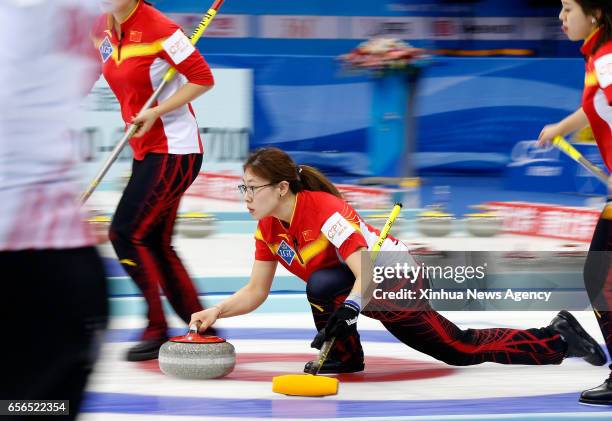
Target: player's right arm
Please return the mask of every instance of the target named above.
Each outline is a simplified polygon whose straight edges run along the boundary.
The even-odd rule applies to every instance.
[[[199,325],[199,330],[203,331],[214,323],[219,318],[224,318],[236,316],[249,313],[255,310],[265,301],[269,294],[274,277],[277,265],[277,261],[255,260],[252,270],[249,282],[242,288],[225,300],[215,306],[193,314],[191,315],[190,327],[195,324]]]
[[[565,136],[578,130],[582,129],[588,125],[589,122],[587,117],[581,106],[581,108],[558,123],[546,125],[542,130],[539,136],[537,146],[543,146],[549,143],[553,139],[558,136]]]

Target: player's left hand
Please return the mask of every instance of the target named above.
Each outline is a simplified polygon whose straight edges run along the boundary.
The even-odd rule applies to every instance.
[[[324,342],[334,338],[341,339],[353,335],[357,333],[357,321],[359,313],[359,309],[349,304],[345,303],[331,315],[324,329],[318,332],[311,344],[311,348],[321,349]]]
[[[139,127],[133,137],[140,137],[147,133],[152,127],[155,122],[160,116],[158,111],[155,107],[144,111],[140,113],[132,119],[132,124],[139,126]]]

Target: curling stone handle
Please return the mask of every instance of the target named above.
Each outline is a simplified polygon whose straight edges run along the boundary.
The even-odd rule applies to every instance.
[[[199,332],[199,327],[197,323],[197,322],[189,326],[189,334],[198,334]]]

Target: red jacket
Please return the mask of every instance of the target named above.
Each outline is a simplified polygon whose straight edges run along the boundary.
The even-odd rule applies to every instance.
[[[585,42],[581,49],[586,59],[586,71],[585,84],[582,102],[582,107],[588,118],[595,138],[604,161],[609,171],[612,171],[612,41],[605,42],[597,51],[593,52],[594,45],[602,35],[599,29]]]
[[[180,73],[167,85],[157,102],[162,102],[173,94],[188,81],[200,85],[213,85],[214,81],[210,68],[202,56],[192,45],[180,27],[157,10],[140,0],[134,10],[121,25],[121,34],[117,34],[112,25],[112,15],[104,15],[99,18],[93,32],[94,40],[102,62],[103,75],[119,101],[124,122],[128,125],[138,113],[160,83],[167,69],[172,65]],[[148,152],[178,154],[202,153],[203,149],[193,108],[189,104],[159,118],[150,131],[140,138],[133,138],[130,142],[136,159],[141,161]]]

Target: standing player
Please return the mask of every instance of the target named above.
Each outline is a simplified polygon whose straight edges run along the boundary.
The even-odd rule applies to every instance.
[[[312,345],[318,349],[329,337],[337,337],[336,343],[320,372],[327,373],[363,371],[363,354],[356,325],[362,307],[361,280],[361,251],[371,249],[380,234],[365,222],[341,197],[334,185],[315,169],[307,166],[297,166],[286,153],[273,147],[255,151],[244,164],[244,185],[238,186],[244,195],[249,212],[257,221],[255,261],[249,283],[229,298],[216,306],[192,315],[192,323],[199,323],[203,330],[220,317],[229,317],[247,313],[261,305],[268,295],[278,262],[306,282],[306,294],[311,305],[316,327],[319,331]],[[472,365],[488,361],[506,364],[560,364],[565,357],[578,356],[595,365],[604,364],[605,357],[597,344],[568,312],[562,311],[548,327],[523,330],[498,328],[463,330],[426,305],[421,310],[365,311],[365,315],[379,320],[399,340],[413,348],[452,365]],[[410,257],[407,247],[399,241],[390,237],[383,244],[382,251],[399,251]]]
[[[612,172],[612,2],[608,0],[562,0],[562,9],[559,17],[563,24],[563,30],[571,41],[583,40],[582,51],[586,60],[586,72],[585,85],[581,108],[560,122],[545,126],[540,135],[540,144],[545,144],[557,136],[564,136],[590,124],[607,169]],[[594,308],[596,317],[604,337],[609,354],[612,355],[612,276],[610,276],[610,251],[612,251],[612,203],[610,197],[596,226],[585,268],[585,285]],[[581,403],[612,405],[612,373],[604,383],[597,387],[583,392],[580,398]]]
[[[110,230],[110,238],[120,262],[142,291],[148,306],[148,324],[143,333],[141,342],[128,351],[127,358],[130,362],[157,358],[160,346],[167,340],[167,326],[159,290],[160,285],[178,315],[187,323],[191,314],[202,309],[196,290],[186,270],[171,244],[173,229],[181,197],[196,177],[201,167],[203,149],[195,116],[190,102],[210,89],[214,82],[209,66],[178,26],[143,0],[108,0],[104,3],[109,13],[101,17],[93,32],[103,65],[103,75],[120,102],[123,121],[141,125],[130,143],[134,153],[134,158],[131,176],[114,215]],[[171,65],[181,73],[168,85],[155,105],[145,112],[139,112]]]
[[[0,35],[12,45],[0,50],[0,172],[0,267],[2,271],[0,302],[3,339],[0,349],[0,359],[3,363],[0,396],[1,400],[69,400],[69,405],[57,419],[74,419],[78,414],[84,388],[95,359],[107,320],[107,289],[102,262],[94,247],[95,239],[84,222],[85,217],[78,203],[78,144],[69,131],[80,101],[95,80],[97,63],[88,37],[97,9],[96,0],[5,0],[0,3]],[[16,419],[32,419],[15,411]]]

